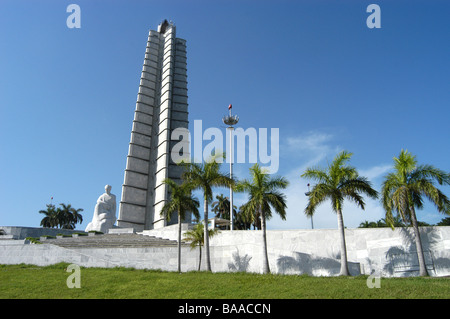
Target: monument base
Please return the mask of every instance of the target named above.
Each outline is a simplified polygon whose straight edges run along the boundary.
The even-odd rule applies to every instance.
[[[133,228],[128,228],[114,227],[116,228],[109,229],[108,234],[132,234],[136,233],[135,229]]]

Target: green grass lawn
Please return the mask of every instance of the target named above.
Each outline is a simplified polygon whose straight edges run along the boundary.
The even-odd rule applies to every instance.
[[[381,287],[369,289],[366,282],[368,276],[348,277],[317,277],[286,275],[265,275],[246,273],[217,273],[195,272],[181,273],[131,269],[125,268],[80,268],[81,288],[67,288],[67,279],[72,273],[66,272],[67,264],[63,263],[46,267],[41,267],[30,265],[0,265],[0,298],[145,298],[152,299],[163,298],[176,299],[180,298],[195,299],[286,299],[309,298],[437,298],[450,299],[450,278],[381,278]]]

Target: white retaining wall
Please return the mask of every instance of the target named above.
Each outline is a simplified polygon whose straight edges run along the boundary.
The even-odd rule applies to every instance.
[[[375,273],[388,277],[400,277],[417,275],[419,269],[413,233],[412,228],[397,228],[393,230],[389,228],[360,228],[345,230],[349,266],[351,274],[370,274]],[[317,229],[315,230],[268,230],[267,234],[269,262],[272,272],[291,274],[296,273],[304,273],[327,276],[338,274],[340,267],[340,261],[339,235],[338,231],[333,229]],[[228,271],[237,269],[255,272],[260,272],[262,268],[262,232],[253,230],[245,231],[223,231],[210,239],[212,265],[213,271]],[[420,227],[422,244],[429,273],[433,276],[450,276],[450,227],[446,226]],[[162,230],[157,230],[159,238],[176,239],[174,230],[168,230],[165,237]],[[153,231],[144,231],[145,234],[152,235]]]
[[[177,247],[113,248],[85,248],[69,249],[47,244],[38,245],[26,244],[21,241],[1,240],[0,245],[0,264],[13,264],[26,263],[40,265],[47,265],[63,261],[87,267],[112,267],[119,266],[177,271]],[[388,228],[374,228],[372,229],[346,229],[347,251],[350,271],[352,275],[373,273],[388,277],[418,275],[418,264],[412,232],[410,228],[392,230]],[[305,273],[318,276],[330,276],[338,274],[340,266],[339,238],[337,230],[271,230],[267,231],[269,262],[272,273],[293,274]],[[223,231],[210,240],[211,250],[211,264],[213,272],[234,271],[245,271],[258,273],[262,271],[262,231]],[[425,256],[430,275],[435,276],[450,276],[450,227],[421,227],[421,235]],[[192,250],[188,247],[182,247],[182,271],[198,270],[198,248]],[[176,234],[172,225],[165,234],[160,228],[156,237],[172,239]],[[202,270],[205,269],[204,249],[202,249]],[[151,231],[144,231],[148,235],[156,235]]]

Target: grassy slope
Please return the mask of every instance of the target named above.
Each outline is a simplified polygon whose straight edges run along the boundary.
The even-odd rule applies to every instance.
[[[244,273],[216,273],[192,272],[180,274],[176,273],[118,268],[114,269],[92,268],[81,268],[81,289],[68,289],[66,281],[70,274],[64,270],[68,264],[59,264],[54,266],[40,267],[29,265],[0,265],[0,298],[145,298],[154,299],[159,298],[218,299],[222,298],[233,299],[259,298],[263,299],[324,298],[450,298],[450,278],[381,278],[381,288],[369,289],[366,284],[367,276],[351,277],[318,277],[283,275],[264,275]]]

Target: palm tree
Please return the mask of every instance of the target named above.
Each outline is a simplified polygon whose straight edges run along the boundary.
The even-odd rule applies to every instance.
[[[403,221],[401,217],[402,216],[394,216],[392,220],[389,223],[385,218],[381,219],[381,221],[383,224],[382,228],[383,227],[390,227],[391,225],[395,227],[406,227],[406,226]]]
[[[184,240],[192,242],[190,244],[191,249],[193,249],[198,246],[199,248],[199,258],[198,271],[200,271],[201,265],[202,252],[201,248],[204,244],[204,227],[203,223],[199,222],[192,230],[190,230],[184,233]],[[210,238],[219,233],[219,229],[208,229],[208,234]]]
[[[243,206],[241,206],[238,213],[236,214],[234,225],[236,230],[250,230],[251,228],[251,224],[253,223],[254,219],[254,214],[252,213],[247,213],[243,211]]]
[[[249,202],[248,202],[241,205],[239,215],[241,215],[241,218],[248,222],[250,224],[249,226],[249,230],[253,224],[253,230],[261,230],[262,228],[261,218],[261,214],[258,210],[254,211],[252,211],[252,209],[247,207],[248,204],[249,206]],[[271,212],[271,211],[267,212],[266,212],[265,216],[266,220],[268,220],[272,217]]]
[[[443,218],[441,221],[436,224],[436,226],[450,226],[450,217],[446,217],[448,218]]]
[[[59,226],[63,229],[75,229],[75,227],[78,222],[82,224],[82,215],[78,213],[84,210],[82,209],[76,209],[71,206],[71,204],[65,204],[61,203],[60,205],[62,208],[58,208],[58,220]]]
[[[377,223],[373,222],[368,222],[367,220],[361,223],[360,224],[358,228],[375,228],[377,227]]]
[[[81,223],[80,224],[83,222],[83,218],[81,214],[78,213],[83,211],[84,210],[80,208],[80,209],[71,208],[72,217],[72,221],[74,225],[74,229],[77,223]]]
[[[218,195],[217,194],[215,198],[218,200],[212,203],[212,210],[215,214],[215,217],[224,219],[229,220],[231,221],[230,216],[230,203],[229,198],[225,196],[222,194]],[[236,227],[236,220],[237,216],[236,211],[236,207],[237,206],[233,205],[233,223]]]
[[[57,217],[58,213],[55,207],[55,205],[50,204],[46,204],[47,208],[46,210],[41,210],[38,212],[45,215],[45,217],[41,220],[40,225],[43,227],[53,228],[58,226],[58,219]]]
[[[183,164],[186,166],[186,170],[183,174],[183,179],[191,184],[193,190],[199,189],[203,191],[204,201],[204,224],[208,226],[208,209],[209,203],[212,199],[213,196],[212,191],[212,187],[229,187],[234,185],[234,180],[228,176],[229,174],[220,173],[220,163],[218,163],[218,157],[221,156],[224,158],[224,154],[214,156],[202,164],[196,163],[189,163]],[[205,226],[204,235],[206,258],[206,270],[211,272],[210,253],[209,244],[208,227]]]
[[[343,215],[342,211],[344,198],[350,200],[356,203],[364,211],[365,203],[360,193],[363,193],[372,198],[378,198],[378,193],[371,187],[371,183],[364,177],[359,176],[356,168],[346,165],[353,154],[346,151],[338,153],[331,164],[326,168],[307,168],[305,172],[301,177],[317,181],[317,183],[312,189],[308,198],[308,204],[304,211],[306,215],[312,217],[320,204],[329,199],[332,205],[332,210],[337,214],[338,224],[338,228],[340,235],[340,242],[341,262],[340,275],[349,276],[346,248]]]
[[[199,201],[195,198],[193,196],[191,192],[192,191],[191,186],[187,183],[178,184],[174,181],[170,179],[165,179],[163,182],[169,186],[170,190],[170,199],[166,202],[161,211],[161,214],[165,216],[166,220],[170,221],[171,214],[177,212],[178,216],[178,272],[181,272],[181,220],[185,218],[186,213],[189,212],[193,213],[198,219],[199,215],[198,209],[199,205]]]
[[[450,200],[434,185],[436,181],[440,185],[450,185],[450,174],[445,172],[430,165],[417,165],[416,157],[407,151],[401,150],[398,158],[394,157],[394,172],[390,173],[386,176],[382,186],[382,201],[386,214],[386,221],[393,228],[393,212],[397,212],[407,224],[412,224],[414,232],[420,272],[420,276],[428,276],[419,231],[415,208],[421,209],[423,206],[423,195],[435,205],[439,212],[446,214],[450,214]]]
[[[265,170],[262,170],[258,164],[254,164],[250,169],[252,180],[245,180],[239,183],[236,188],[237,191],[249,192],[249,201],[241,207],[244,213],[251,214],[259,213],[261,217],[261,221],[263,237],[263,255],[264,259],[263,264],[263,273],[270,273],[270,270],[267,251],[266,224],[266,217],[271,216],[271,207],[284,221],[286,217],[286,196],[279,191],[279,189],[285,189],[289,183],[284,177],[275,177],[271,178],[269,174],[267,174]]]
[[[76,209],[71,206],[71,204],[65,204],[61,203],[60,205],[61,207],[56,208],[55,205],[47,204],[47,209],[38,211],[46,216],[41,220],[40,226],[46,227],[53,228],[53,227],[65,229],[74,229],[76,224],[82,222],[82,215],[78,213],[84,210],[82,209]]]
[[[227,196],[226,198],[223,194],[219,194],[221,195],[216,195],[216,197],[217,201],[214,202],[210,205],[212,205],[212,209],[210,210],[215,213],[216,217],[220,218],[229,219],[230,203]]]

